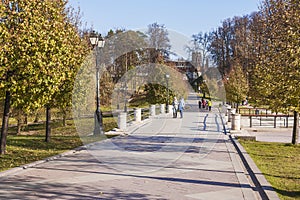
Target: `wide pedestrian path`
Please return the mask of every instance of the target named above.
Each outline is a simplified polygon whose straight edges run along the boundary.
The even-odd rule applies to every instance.
[[[105,199],[109,200],[116,199],[135,199],[164,200],[168,199],[181,200],[189,199],[216,200],[251,200],[262,199],[247,172],[231,140],[223,131],[223,125],[221,116],[217,108],[213,108],[211,112],[204,110],[199,112],[196,95],[191,95],[186,102],[186,108],[183,118],[172,118],[172,114],[164,114],[155,116],[139,125],[128,135],[116,137],[112,139],[101,141],[80,150],[72,152],[47,162],[40,162],[25,169],[21,168],[0,174],[0,199]]]

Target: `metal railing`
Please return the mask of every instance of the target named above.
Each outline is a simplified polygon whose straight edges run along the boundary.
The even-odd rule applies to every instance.
[[[292,119],[293,121],[293,116],[282,114],[269,114],[267,115],[248,115],[249,119],[249,126],[251,127],[256,126],[269,127],[273,127],[275,128],[279,126],[288,128],[290,123],[291,126],[293,124]]]
[[[127,110],[127,123],[130,123],[134,121],[135,120],[134,113],[134,109],[129,109],[131,110]]]
[[[141,119],[144,120],[149,118],[150,116],[150,108],[142,108],[141,111]]]

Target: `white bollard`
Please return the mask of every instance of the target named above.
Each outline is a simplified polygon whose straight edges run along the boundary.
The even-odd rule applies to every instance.
[[[118,116],[118,128],[121,130],[125,131],[127,127],[127,113],[125,112],[120,112]]]
[[[231,122],[231,108],[228,108],[227,111],[228,122]]]
[[[141,108],[135,108],[134,113],[134,120],[137,122],[141,122]]]
[[[231,106],[229,105],[226,106],[226,111],[225,116],[229,116],[227,115],[231,113],[230,112]]]
[[[163,114],[165,113],[165,104],[161,104],[160,107],[160,113]]]
[[[155,105],[150,105],[150,116],[155,116]]]
[[[241,115],[237,113],[233,114],[232,115],[232,122],[231,126],[232,124],[231,129],[234,130],[240,130],[241,128]]]

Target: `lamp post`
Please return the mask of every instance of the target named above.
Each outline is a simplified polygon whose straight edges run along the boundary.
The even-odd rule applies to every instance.
[[[124,112],[127,112],[127,84],[125,79],[124,93]]]
[[[168,81],[170,77],[170,75],[168,74],[165,75],[166,79],[167,91],[167,98],[166,107],[168,110],[169,100],[169,90]]]
[[[205,94],[206,90],[206,81],[207,80],[203,79],[203,88],[204,86],[203,93],[203,98],[206,98],[206,92]]]
[[[101,34],[97,35],[94,30],[90,35],[90,38],[89,38],[95,52],[96,62],[96,110],[94,116],[94,135],[98,135],[103,133],[102,126],[103,128],[102,114],[100,108],[100,91],[99,93],[100,88],[99,73],[100,69],[98,63],[97,57],[98,53],[98,48],[103,48],[105,44],[105,42],[103,38],[102,39]]]
[[[125,83],[124,88],[124,112],[127,112],[127,60],[128,62],[127,57],[127,53],[126,51],[125,58],[125,74],[124,79],[125,77],[124,85]]]

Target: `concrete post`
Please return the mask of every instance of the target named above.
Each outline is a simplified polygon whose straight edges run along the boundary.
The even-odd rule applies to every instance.
[[[165,104],[161,104],[160,107],[160,113],[163,114],[165,113]]]
[[[231,107],[227,109],[227,112],[228,122],[231,122]]]
[[[141,108],[135,108],[134,113],[134,120],[137,122],[141,122]]]
[[[150,105],[150,116],[155,116],[155,105]]]
[[[127,125],[127,113],[125,112],[120,112],[118,116],[118,128],[124,131],[125,129],[126,131]]]
[[[234,130],[240,130],[241,128],[241,115],[237,113],[233,114],[232,115],[232,122],[231,126],[232,124],[231,129]]]
[[[225,116],[228,116],[229,113],[230,115],[229,110],[230,108],[231,110],[231,106],[229,105],[225,107],[227,108],[226,109]]]

